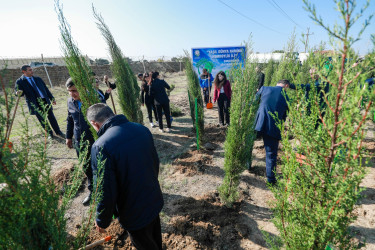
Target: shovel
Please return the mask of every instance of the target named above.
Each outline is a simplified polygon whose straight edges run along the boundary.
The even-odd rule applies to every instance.
[[[112,94],[112,93],[113,92],[109,93],[112,104],[113,105],[114,113],[117,114],[114,102]],[[108,85],[106,86],[110,88],[109,82],[104,84]]]
[[[207,80],[208,84],[209,98],[207,105],[206,103],[206,108],[208,109],[212,109],[213,107],[213,105],[211,101],[211,95],[210,88],[211,90],[210,83],[210,79],[212,78],[208,77]],[[209,72],[208,72],[209,74],[211,73]]]
[[[3,146],[7,145],[11,152],[12,150],[13,144],[9,140],[14,119],[15,119],[16,112],[18,107],[19,101],[22,94],[23,93],[22,90],[19,90],[17,94],[17,98],[16,102],[15,107],[12,118],[10,121],[9,129],[8,130],[6,134],[6,144]]]
[[[90,249],[94,248],[94,247],[102,244],[111,240],[113,238],[110,236],[106,236],[106,237],[102,239],[92,243],[83,248],[81,248],[81,250],[86,249]]]

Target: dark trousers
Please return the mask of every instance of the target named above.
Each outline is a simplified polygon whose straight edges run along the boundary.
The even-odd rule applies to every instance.
[[[162,129],[163,129],[163,122],[162,115],[164,110],[165,118],[166,116],[167,126],[169,128],[171,128],[170,108],[169,103],[165,104],[159,105],[155,105],[156,107],[157,112],[158,116],[159,128]]]
[[[93,173],[91,165],[91,148],[93,144],[93,142],[90,143],[87,139],[86,141],[84,142],[89,143],[88,149],[86,153],[86,164],[82,167],[84,167],[86,178],[87,176],[88,184],[88,189],[90,192],[91,193],[93,189]],[[80,156],[81,150],[79,142],[75,141],[74,146],[75,149],[78,157]],[[84,148],[85,147],[81,148],[84,149]]]
[[[276,183],[275,173],[276,169],[277,157],[279,140],[275,138],[262,133],[264,143],[264,147],[266,152],[266,171],[267,181],[270,183]]]
[[[154,112],[155,120],[158,121],[158,118],[156,109],[155,105],[152,100],[152,102],[145,102],[145,104],[147,109],[149,121],[151,124],[153,121],[152,114],[152,110]]]
[[[220,124],[225,124],[226,123],[228,126],[230,123],[230,117],[229,115],[230,101],[224,93],[220,93],[218,100],[218,106],[219,120]],[[225,117],[225,123],[224,122],[224,115]]]
[[[52,128],[55,132],[56,134],[61,133],[61,131],[58,124],[51,107],[48,109],[48,113],[47,117]],[[38,111],[34,111],[36,112],[36,116],[41,125],[42,125],[43,129],[47,129],[47,131],[52,137],[53,133],[50,127],[44,118]],[[47,103],[45,99],[42,99],[44,104],[47,105]],[[38,107],[41,111],[43,109],[38,105]],[[47,124],[45,124],[46,122]]]
[[[211,99],[209,93],[210,95],[209,89],[207,88],[205,89],[203,88],[204,101],[206,105],[208,103],[210,99]],[[210,90],[211,92],[211,88],[210,86]]]
[[[128,231],[129,234],[133,245],[134,245],[137,250],[157,250],[162,249],[162,242],[161,227],[159,214],[150,224],[143,228],[139,230],[133,231]]]

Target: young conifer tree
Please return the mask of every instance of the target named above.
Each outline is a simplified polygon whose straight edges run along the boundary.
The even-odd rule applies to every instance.
[[[267,63],[265,67],[265,77],[264,84],[265,86],[269,86],[271,85],[274,73],[278,70],[277,69],[278,64],[271,58]]]
[[[186,57],[184,58],[185,70],[188,82],[188,95],[191,114],[191,117],[193,122],[193,126],[199,134],[200,141],[204,132],[204,121],[203,102],[199,80],[197,73],[194,71],[192,63],[190,58],[186,52]],[[198,122],[197,120],[198,126],[196,126],[196,118],[195,99],[197,99],[198,105]]]
[[[362,190],[359,186],[366,173],[363,157],[365,150],[362,145],[366,131],[364,127],[372,101],[367,102],[363,111],[359,105],[362,97],[368,96],[369,92],[358,83],[359,76],[363,73],[363,62],[353,64],[358,58],[351,48],[353,44],[359,38],[372,16],[368,18],[358,36],[354,38],[349,36],[349,30],[369,5],[369,1],[358,13],[354,12],[356,5],[354,1],[345,0],[335,1],[339,12],[344,24],[340,26],[330,27],[317,15],[315,6],[304,0],[305,7],[314,21],[324,28],[335,42],[334,47],[339,53],[333,56],[330,67],[325,67],[327,59],[322,56],[315,56],[310,65],[316,69],[320,79],[321,91],[312,84],[308,99],[305,100],[305,88],[297,89],[295,101],[289,103],[289,123],[287,131],[279,124],[282,135],[283,153],[281,166],[282,178],[278,178],[278,185],[272,189],[276,200],[273,205],[274,217],[274,223],[279,231],[282,242],[287,249],[326,249],[333,246],[342,249],[350,249],[355,247],[350,234],[349,226],[355,219],[353,211]],[[288,140],[290,135],[294,137],[293,141]],[[328,83],[329,91],[324,90]]]
[[[61,36],[61,47],[64,54],[64,58],[69,74],[73,81],[79,93],[82,104],[81,108],[86,120],[86,112],[88,108],[92,105],[100,102],[98,94],[94,87],[95,79],[93,76],[92,71],[86,60],[80,51],[71,34],[71,29],[64,15],[62,7],[59,2],[59,0],[55,0],[55,8],[58,16],[59,24],[59,28]],[[90,129],[95,139],[97,136],[96,131],[92,128]]]
[[[113,74],[116,79],[117,91],[120,103],[120,106],[124,114],[130,121],[139,123],[143,125],[143,115],[141,109],[141,105],[139,97],[140,88],[139,87],[135,75],[132,71],[129,64],[118,45],[116,43],[113,36],[110,31],[108,26],[106,25],[102,16],[93,8],[93,12],[94,16],[97,21],[96,23],[98,28],[101,32],[108,46],[108,49],[111,55],[112,61],[111,67]]]
[[[277,67],[277,69],[274,73],[272,79],[271,86],[275,86],[278,81],[282,79],[286,79],[292,82],[293,78],[293,74],[292,74],[299,65],[299,61],[297,58],[296,49],[297,51],[296,38],[295,32],[293,32],[288,42],[287,46],[284,50],[284,54],[282,58]]]
[[[51,166],[48,155],[47,132],[44,138],[38,139],[31,135],[29,120],[21,108],[23,118],[23,124],[20,138],[15,138],[14,145],[10,148],[7,139],[10,126],[11,112],[14,106],[14,97],[8,95],[11,91],[5,89],[4,83],[1,82],[3,93],[0,97],[0,109],[5,112],[0,112],[0,203],[1,210],[0,217],[0,247],[6,249],[70,249],[71,245],[67,243],[66,219],[65,214],[68,209],[72,199],[77,192],[81,184],[81,180],[84,174],[83,167],[86,161],[86,154],[82,154],[72,174],[69,182],[65,187],[65,194],[61,196],[51,177]],[[77,249],[85,245],[83,238],[78,236],[74,244]],[[39,112],[46,121],[48,106],[44,106]],[[92,227],[85,227],[86,236]]]
[[[224,146],[225,150],[225,156],[224,167],[225,175],[223,183],[219,188],[220,197],[223,203],[230,207],[238,198],[238,186],[241,173],[251,164],[254,141],[256,138],[256,133],[254,129],[255,116],[259,106],[259,102],[255,97],[258,84],[256,68],[257,62],[247,59],[244,69],[239,65],[235,65],[231,70],[231,75],[233,80],[232,87],[232,95],[230,109],[230,125],[228,129]],[[247,52],[250,46],[247,46]]]

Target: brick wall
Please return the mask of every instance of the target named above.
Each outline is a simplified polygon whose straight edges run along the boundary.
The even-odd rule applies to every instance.
[[[146,71],[171,72],[177,72],[184,69],[184,64],[177,62],[145,62]],[[68,69],[64,66],[55,66],[51,67],[46,67],[53,86],[60,86],[64,85],[69,76]],[[13,87],[15,82],[22,74],[21,69],[8,69],[3,77],[4,83],[9,87]],[[96,73],[97,76],[102,77],[103,75],[107,75],[112,79],[112,73],[110,69],[110,65],[102,65],[98,66],[91,66],[92,70]],[[33,69],[35,76],[40,76],[49,87],[48,79],[44,67],[39,67]],[[141,62],[131,62],[130,66],[134,74],[142,73],[144,70],[143,66]]]

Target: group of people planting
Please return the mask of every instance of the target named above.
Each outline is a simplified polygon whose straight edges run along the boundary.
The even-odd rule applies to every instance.
[[[214,83],[214,87],[213,102],[218,104],[218,108],[219,122],[221,126],[229,126],[230,122],[230,117],[229,113],[232,91],[230,82],[227,78],[225,72],[221,71],[217,73],[213,80],[212,74],[207,71],[207,69],[203,69],[203,73],[200,76],[199,82],[202,89],[203,94],[205,103],[207,108],[212,108],[211,98],[212,82]]]
[[[205,67],[202,73],[199,78],[200,86],[202,90],[203,98],[205,104],[208,109],[212,108],[211,98],[212,88],[212,83],[214,84],[213,101],[215,104],[217,101],[218,110],[219,124],[222,126],[230,126],[230,112],[229,112],[231,100],[232,92],[231,85],[224,71],[219,71],[216,75],[214,79],[212,75]],[[258,91],[264,84],[264,73],[262,73],[259,67],[256,67],[258,86]]]
[[[87,161],[85,168],[85,173],[87,177],[89,194],[83,201],[84,206],[90,203],[94,181],[98,176],[100,165],[103,164],[103,170],[102,197],[97,206],[96,226],[98,231],[103,232],[110,225],[113,215],[117,217],[120,223],[129,234],[134,245],[138,249],[162,249],[161,229],[159,215],[164,203],[162,194],[158,180],[159,166],[159,159],[150,130],[140,124],[131,122],[123,115],[115,115],[111,108],[105,104],[116,85],[108,81],[108,77],[104,75],[104,81],[108,89],[104,92],[99,89],[99,82],[94,73],[95,90],[101,103],[94,104],[88,108],[86,116],[82,110],[81,98],[73,80],[69,78],[66,83],[66,88],[70,96],[67,103],[68,114],[66,135],[60,130],[50,104],[56,104],[53,96],[41,78],[33,76],[32,68],[26,64],[21,67],[23,75],[15,82],[16,95],[25,96],[31,114],[35,115],[50,137],[54,136],[52,131],[39,111],[48,106],[47,117],[53,129],[58,136],[65,138],[68,148],[75,148],[78,156],[85,154]],[[325,108],[324,95],[330,91],[330,84],[321,81],[312,68],[310,72],[314,80],[314,85],[307,84],[293,85],[287,80],[279,80],[275,86],[264,86],[264,74],[256,68],[258,87],[255,96],[261,101],[256,115],[254,128],[263,139],[266,153],[266,174],[268,183],[272,185],[276,184],[275,172],[279,142],[281,138],[280,130],[276,124],[276,120],[282,121],[286,119],[288,108],[288,96],[284,89],[289,88],[293,89],[302,88],[305,92],[305,97],[307,101],[312,91],[316,91],[321,109]],[[141,101],[146,107],[151,128],[159,125],[160,132],[169,132],[171,127],[170,102],[166,90],[171,88],[166,81],[162,80],[158,72],[150,72],[137,75],[141,83]],[[230,105],[232,92],[231,84],[222,70],[214,77],[205,68],[200,76],[200,83],[203,93],[205,103],[210,109],[212,82],[214,85],[213,102],[218,103],[219,123],[223,126],[230,126]],[[315,129],[320,125],[324,111],[317,119]],[[167,128],[163,131],[163,112],[166,118]],[[90,130],[91,126],[97,133],[97,140]],[[375,78],[367,79],[369,85],[373,85]]]
[[[142,82],[141,87],[141,99],[142,105],[146,105],[146,110],[147,108],[149,122],[151,127],[159,126],[159,131],[164,133],[163,119],[162,118],[164,113],[166,118],[167,126],[165,132],[170,132],[171,124],[171,113],[169,101],[169,98],[166,92],[166,89],[170,90],[171,88],[166,81],[160,78],[159,72],[150,72],[142,74],[142,73],[138,74],[138,79]],[[155,123],[154,125],[152,115],[153,111],[155,118]]]

